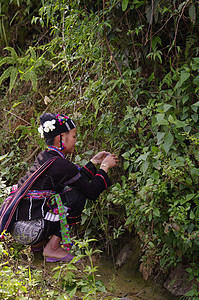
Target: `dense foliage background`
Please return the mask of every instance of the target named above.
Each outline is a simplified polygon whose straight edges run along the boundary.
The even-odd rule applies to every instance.
[[[85,237],[95,237],[103,242],[102,249],[109,247],[112,239],[117,240],[126,231],[138,234],[142,242],[141,270],[146,279],[158,269],[164,272],[181,264],[186,265],[191,281],[194,277],[199,280],[198,262],[199,256],[199,176],[198,161],[199,127],[198,118],[199,96],[199,48],[198,43],[199,33],[199,5],[197,0],[151,0],[100,0],[96,1],[70,0],[2,0],[0,6],[0,62],[1,128],[0,137],[1,153],[0,180],[3,200],[5,187],[14,184],[44,146],[38,135],[39,115],[44,111],[62,112],[72,117],[79,124],[77,154],[71,159],[82,165],[92,154],[104,149],[117,153],[120,158],[120,167],[111,173],[114,184],[107,194],[103,194],[96,203],[87,203],[82,222],[85,232]],[[192,297],[199,295],[194,284],[188,295]]]

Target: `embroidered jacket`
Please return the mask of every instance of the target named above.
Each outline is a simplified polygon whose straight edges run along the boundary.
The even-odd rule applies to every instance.
[[[56,193],[61,193],[66,185],[72,187],[74,190],[78,190],[83,197],[92,200],[96,200],[100,194],[108,187],[112,184],[107,174],[101,169],[97,170],[95,166],[90,162],[83,167],[79,169],[75,164],[66,159],[59,153],[53,150],[45,150],[39,154],[30,170],[18,182],[19,187],[41,164],[42,164],[50,158],[56,156],[60,156],[36,181],[30,189],[39,191],[48,190],[53,191]],[[30,199],[22,199],[17,210],[17,220],[30,220],[35,218],[44,217],[48,210],[46,199],[45,197],[34,201]]]

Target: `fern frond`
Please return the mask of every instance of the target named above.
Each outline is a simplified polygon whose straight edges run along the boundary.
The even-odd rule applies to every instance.
[[[4,64],[13,64],[14,62],[12,57],[5,57],[1,59],[0,60],[0,67]]]
[[[37,77],[36,73],[32,71],[30,74],[30,79],[34,90],[36,90],[37,84]]]
[[[11,92],[13,88],[16,81],[16,80],[18,73],[18,69],[14,67],[13,67],[11,71],[10,72],[10,80],[9,91]]]
[[[11,57],[14,59],[12,60],[17,60],[18,56],[15,50],[13,49],[15,48],[10,47],[7,47],[3,48],[11,52]]]
[[[13,66],[10,66],[10,67],[6,69],[0,77],[0,86],[2,82],[3,81],[9,77],[13,68]]]
[[[187,59],[189,55],[189,51],[191,47],[192,48],[195,43],[198,42],[198,38],[197,35],[196,35],[190,34],[192,35],[187,36],[186,41],[185,57]]]
[[[26,52],[26,56],[30,51],[31,57],[34,61],[37,59],[35,49],[33,47],[29,46],[29,48]]]

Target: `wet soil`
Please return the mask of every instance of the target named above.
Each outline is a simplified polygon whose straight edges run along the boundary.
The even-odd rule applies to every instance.
[[[139,271],[132,268],[131,264],[126,263],[121,267],[116,270],[109,258],[102,258],[99,264],[99,271],[100,277],[107,289],[108,290],[121,299],[125,299],[126,300],[131,299],[138,300],[136,299],[147,300],[174,300],[178,299],[170,293],[161,285],[157,283],[153,280],[149,280],[145,281]]]
[[[110,258],[104,257],[94,259],[94,265],[98,267],[98,272],[94,275],[96,275],[96,280],[102,280],[106,288],[107,292],[103,299],[107,300],[112,299],[131,300],[129,299],[138,300],[175,300],[178,298],[171,294],[163,287],[159,284],[151,280],[145,281],[139,271],[133,268],[131,263],[126,262],[125,264],[120,267],[116,269],[116,268]],[[49,273],[58,265],[62,263],[44,263],[41,254],[37,253],[38,254],[34,254],[32,265],[38,268],[44,267]],[[80,268],[84,268],[84,264]]]

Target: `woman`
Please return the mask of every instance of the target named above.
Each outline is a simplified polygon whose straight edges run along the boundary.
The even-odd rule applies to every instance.
[[[66,249],[61,246],[61,242],[65,244],[70,243],[68,235],[68,226],[66,223],[66,215],[69,226],[80,221],[81,213],[84,207],[86,198],[95,200],[111,183],[107,173],[110,168],[117,166],[118,162],[118,157],[105,151],[100,152],[91,159],[90,162],[80,169],[64,156],[74,152],[76,140],[76,127],[73,121],[66,116],[49,113],[44,113],[40,118],[41,125],[38,130],[45,139],[48,148],[39,154],[33,165],[23,178],[18,181],[18,188],[42,165],[54,157],[56,159],[35,181],[28,192],[18,205],[15,215],[15,221],[12,227],[11,233],[14,238],[21,243],[27,245],[32,245],[33,250],[44,245],[43,254],[47,262],[62,261],[69,261],[74,257]],[[100,166],[99,170],[95,169],[98,164]]]

